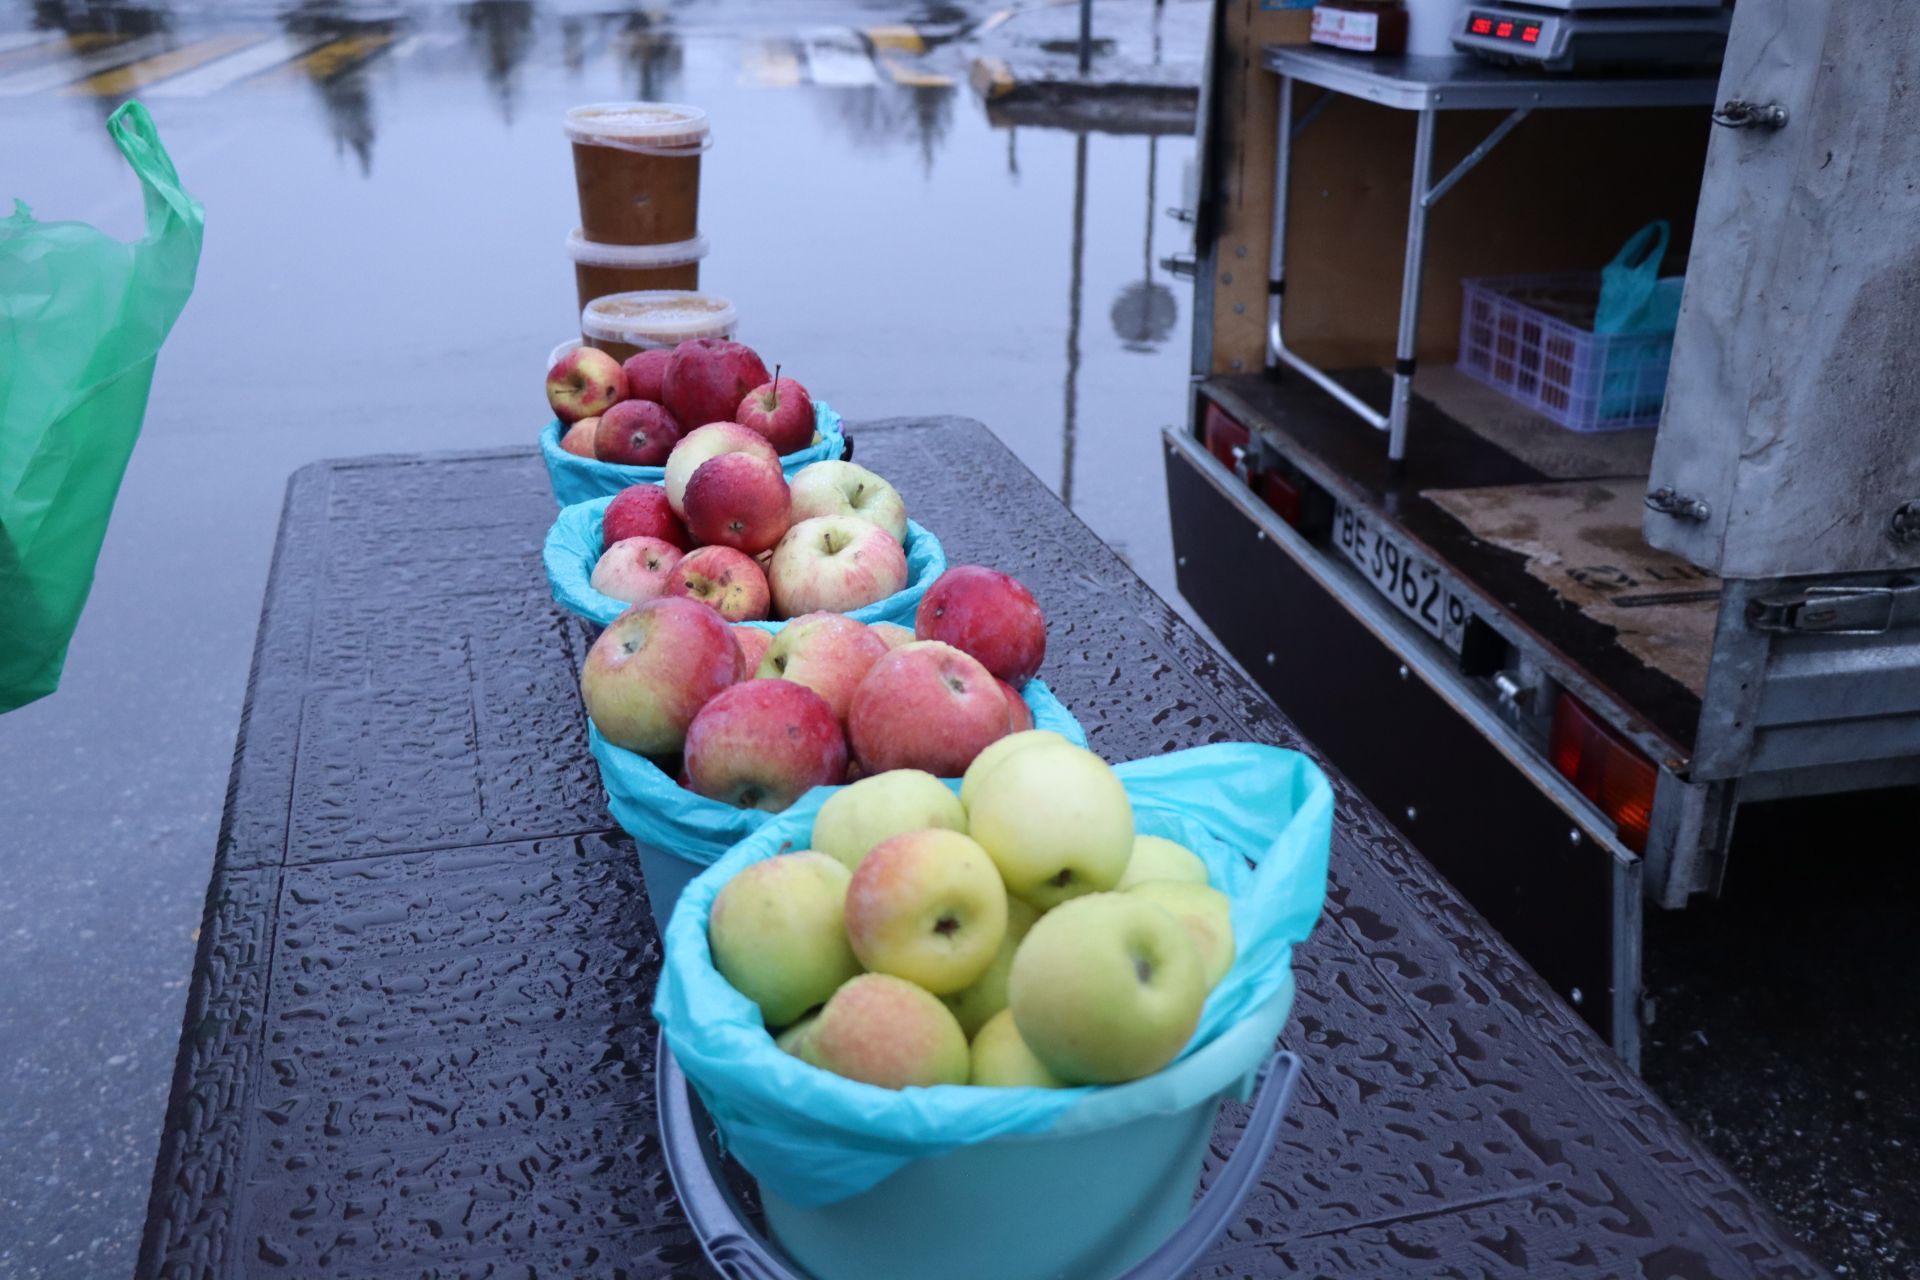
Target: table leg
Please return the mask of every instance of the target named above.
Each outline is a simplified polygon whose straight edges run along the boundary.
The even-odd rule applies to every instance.
[[[1276,146],[1275,181],[1269,277],[1267,366],[1284,365],[1310,379],[1357,416],[1376,429],[1386,430],[1388,418],[1340,383],[1285,345],[1282,315],[1285,279],[1286,223],[1290,189],[1291,153],[1295,128],[1293,105],[1294,78],[1281,74]]]
[[[1284,74],[1278,78],[1278,116],[1276,134],[1275,171],[1270,253],[1268,312],[1269,336],[1268,366],[1278,363],[1280,353],[1284,348],[1281,311],[1283,301],[1288,202],[1290,191],[1290,167],[1294,122],[1293,117],[1294,81]]]
[[[1391,408],[1388,417],[1390,462],[1404,462],[1412,380],[1415,372],[1429,202],[1428,197],[1432,184],[1436,111],[1427,108],[1418,113],[1416,140]]]

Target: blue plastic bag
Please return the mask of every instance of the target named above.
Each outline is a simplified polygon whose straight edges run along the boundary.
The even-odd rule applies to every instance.
[[[563,508],[545,539],[543,558],[553,600],[577,615],[604,627],[630,605],[593,589],[591,574],[604,549],[602,519],[613,498],[603,497]],[[907,587],[880,601],[848,612],[848,616],[862,623],[889,622],[911,627],[921,598],[947,567],[944,551],[935,534],[909,520],[906,551],[908,574]]]
[[[1676,330],[1685,276],[1662,278],[1659,274],[1665,258],[1671,234],[1670,224],[1663,219],[1649,223],[1633,236],[1610,263],[1603,268],[1601,292],[1593,331],[1601,335],[1671,333]]]
[[[609,497],[636,483],[661,483],[664,479],[664,467],[627,466],[580,457],[561,448],[562,424],[554,418],[541,433],[540,446],[557,504],[566,507],[598,497]],[[846,445],[841,416],[824,401],[814,401],[816,430],[822,438],[808,447],[781,457],[782,469],[789,478],[801,468],[814,462],[840,459],[845,455]]]
[[[1234,1089],[1271,1051],[1291,1006],[1291,948],[1308,936],[1323,906],[1333,810],[1332,790],[1319,770],[1299,753],[1253,744],[1220,744],[1117,766],[1134,806],[1137,831],[1176,839],[1206,859],[1213,885],[1229,895],[1238,954],[1230,972],[1210,994],[1193,1040],[1173,1064],[1152,1076],[1120,1086],[1065,1089],[877,1088],[809,1067],[774,1046],[756,1007],[714,970],[705,925],[719,888],[747,865],[807,844],[814,816],[830,791],[813,792],[697,877],[681,896],[665,933],[666,954],[653,1008],[677,1062],[695,1085],[733,1157],[775,1194],[802,1207],[834,1203],[870,1189],[907,1163],[1003,1135],[1084,1132],[1190,1108]]]
[[[687,791],[648,758],[608,742],[589,722],[589,746],[598,763],[613,817],[638,843],[660,849],[684,861],[709,866],[732,847],[782,815],[737,807]],[[1084,747],[1087,739],[1077,720],[1042,681],[1033,678],[1021,691],[1034,717],[1034,728],[1051,730]],[[822,798],[838,788],[817,788],[795,806],[806,807],[816,795]],[[785,623],[746,623],[776,633]]]

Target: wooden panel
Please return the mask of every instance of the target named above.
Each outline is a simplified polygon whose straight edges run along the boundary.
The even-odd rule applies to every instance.
[[[1420,349],[1423,358],[1452,361],[1457,355],[1462,277],[1599,269],[1635,230],[1656,216],[1673,222],[1675,271],[1688,242],[1711,124],[1704,109],[1626,110],[1544,111],[1529,118],[1435,206],[1430,218]],[[1340,99],[1301,134],[1296,147],[1288,240],[1286,323],[1289,342],[1325,368],[1391,364],[1396,331],[1410,195],[1415,115],[1351,99]],[[1447,112],[1438,120],[1435,176],[1443,176],[1500,122],[1500,112]],[[1297,89],[1296,112],[1317,99],[1318,88]]]
[[[1263,11],[1256,0],[1224,0],[1219,13],[1205,108],[1208,118],[1203,172],[1212,186],[1214,253],[1212,257],[1212,343],[1207,368],[1216,373],[1258,370],[1265,364],[1268,261],[1270,256],[1278,81],[1258,64],[1264,45],[1306,43],[1311,21],[1307,10]],[[1203,270],[1209,261],[1202,245],[1200,257]]]
[[[1911,423],[1920,383],[1912,358],[1920,333],[1920,119],[1910,87],[1920,68],[1920,30],[1911,5],[1891,0],[1748,0],[1737,11],[1721,96],[1784,104],[1791,120],[1783,130],[1717,130],[1701,205],[1702,236],[1694,249],[1652,482],[1706,500],[1712,513],[1705,523],[1648,515],[1648,540],[1727,577],[1752,578],[1905,568],[1920,564],[1920,543],[1897,544],[1887,535],[1894,509],[1920,498],[1920,458]]]

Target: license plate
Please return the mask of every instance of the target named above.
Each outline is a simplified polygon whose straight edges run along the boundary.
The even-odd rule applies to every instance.
[[[1457,653],[1462,647],[1467,611],[1462,601],[1448,590],[1432,564],[1412,551],[1405,541],[1392,529],[1342,502],[1336,505],[1333,538],[1335,546],[1381,594],[1421,628]]]

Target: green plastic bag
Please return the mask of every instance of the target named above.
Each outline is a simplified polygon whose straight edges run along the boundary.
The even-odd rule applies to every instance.
[[[157,353],[192,291],[202,243],[204,210],[183,188],[146,109],[131,101],[112,113],[107,129],[144,187],[146,236],[126,245],[83,223],[37,223],[23,201],[0,225],[0,713],[55,691],[68,645],[89,591],[113,504],[144,415]]]

